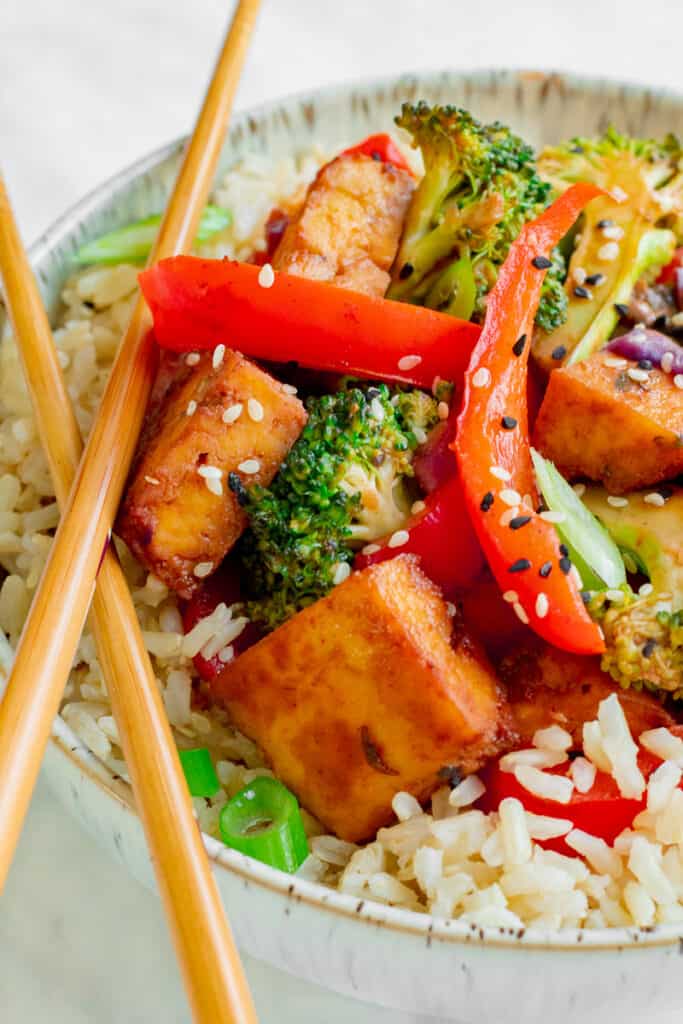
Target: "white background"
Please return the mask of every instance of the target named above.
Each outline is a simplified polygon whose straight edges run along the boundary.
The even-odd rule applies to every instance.
[[[232,4],[205,0],[0,0],[0,156],[26,241],[32,241],[54,217],[102,179],[190,127]],[[681,66],[682,0],[650,2],[486,0],[266,0],[238,97],[238,108],[322,84],[410,70],[507,66],[556,68],[683,89]],[[104,857],[59,811],[41,783],[0,908],[0,1020],[5,1024],[137,1024],[180,1024],[189,1020],[158,903]],[[389,1024],[407,1024],[409,1019],[328,996],[253,962],[248,967],[262,1024]]]

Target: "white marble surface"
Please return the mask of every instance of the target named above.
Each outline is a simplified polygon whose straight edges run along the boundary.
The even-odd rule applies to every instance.
[[[150,149],[189,128],[231,4],[213,0],[190,3],[179,0],[2,0],[0,7],[0,155],[26,239],[31,241],[58,213],[109,174]],[[549,0],[491,0],[485,5],[454,0],[266,0],[237,102],[242,107],[288,92],[332,82],[421,68],[501,66],[554,67],[683,88],[680,72],[683,7],[679,0],[644,5],[633,0],[575,0],[571,5]],[[158,902],[109,861],[61,815],[42,783],[36,794],[12,873],[0,903],[0,1020],[5,1024],[91,1024],[188,1021],[188,1014]],[[253,961],[247,967],[263,1024],[343,1024],[423,1024],[419,1020],[349,1002],[297,982]]]

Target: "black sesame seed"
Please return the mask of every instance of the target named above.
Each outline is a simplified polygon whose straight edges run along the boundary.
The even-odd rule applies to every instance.
[[[249,500],[249,494],[238,474],[234,472],[230,472],[228,475],[228,486],[230,490],[235,496],[238,503],[242,507],[248,504]]]
[[[640,359],[637,364],[638,368],[644,370],[649,371],[653,369],[653,364],[651,360],[647,359]]]
[[[642,649],[642,653],[643,657],[647,658],[651,657],[657,645],[657,641],[651,638],[647,640]]]
[[[621,316],[626,317],[629,313],[629,309],[628,305],[621,303],[615,303],[614,306],[615,311]]]
[[[568,557],[569,553],[569,551],[566,545],[562,543],[559,547],[560,554],[565,557]]]
[[[655,320],[652,325],[653,329],[662,331],[666,327],[667,323],[667,318],[665,314],[660,314]]]
[[[521,355],[524,349],[526,341],[526,334],[522,334],[515,343],[512,348],[513,354],[518,357]]]
[[[614,222],[612,219],[606,218],[601,220],[597,224],[597,228],[601,230],[614,226]]]
[[[584,591],[586,590],[580,592],[581,599],[586,606],[591,602],[593,596],[591,591]]]
[[[533,266],[537,269],[542,269],[540,270],[549,269],[552,265],[552,261],[544,256],[537,256],[531,260]]]
[[[577,143],[570,147],[570,152],[577,154],[584,154],[584,147]]]
[[[508,570],[511,573],[515,573],[525,571],[531,568],[532,563],[529,559],[525,558],[520,558],[511,565]]]
[[[572,290],[575,297],[587,299],[591,298],[591,294],[589,290],[582,286],[577,286]]]
[[[586,277],[585,282],[587,284],[590,286],[597,286],[601,284],[606,280],[606,276],[599,272],[593,274]]]
[[[549,561],[544,563],[539,569],[539,575],[543,578],[547,578],[552,571],[552,563]]]
[[[566,355],[567,351],[565,345],[559,345],[552,351],[551,355],[553,360],[558,361],[562,360]]]
[[[371,154],[371,158],[375,161],[378,162],[382,162],[382,157],[381,153],[375,150],[373,150]]]
[[[543,512],[548,511],[548,507],[542,499],[541,501],[534,511],[539,515]]]
[[[513,417],[507,415],[502,417],[501,422],[502,427],[507,430],[513,430],[517,425],[517,420]]]
[[[494,502],[494,497],[493,493],[489,491],[485,494],[480,503],[480,508],[483,512],[487,512],[492,506]]]
[[[414,270],[413,264],[406,262],[401,268],[399,275],[400,280],[405,280],[411,276]]]
[[[518,516],[511,519],[508,525],[513,530],[517,530],[524,526],[531,521],[531,516],[524,515],[522,516]]]
[[[673,496],[674,492],[673,488],[668,485],[661,485],[657,490],[660,495],[666,500],[667,500]]]
[[[571,570],[572,566],[571,560],[565,556],[560,559],[558,563],[560,569],[563,574],[568,575]]]
[[[461,783],[464,777],[462,771],[458,766],[452,765],[445,765],[437,771],[437,777],[447,783],[452,790]]]

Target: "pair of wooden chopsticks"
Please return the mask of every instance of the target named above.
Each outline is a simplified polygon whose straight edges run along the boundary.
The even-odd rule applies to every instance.
[[[23,632],[0,712],[0,887],[4,882],[91,599],[98,651],[129,770],[195,1019],[212,1024],[256,1022],[256,1016],[238,955],[194,818],[188,790],[124,575],[109,543],[111,527],[130,465],[153,380],[155,362],[146,307],[139,299],[121,344],[92,434],[79,468],[82,444],[44,309],[0,177],[0,266],[7,305],[63,518]],[[211,186],[236,88],[261,0],[240,0],[220,55],[152,254],[151,261],[189,249]],[[94,597],[93,586],[104,552]]]

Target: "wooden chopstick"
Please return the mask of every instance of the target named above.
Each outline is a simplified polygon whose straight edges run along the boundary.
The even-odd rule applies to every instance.
[[[194,818],[187,788],[132,603],[129,589],[113,552],[105,552],[93,606],[94,630],[113,708],[182,968],[193,1013],[197,1021],[253,1023],[256,1017],[242,969]],[[110,533],[108,520],[89,577],[66,579],[81,563],[89,567],[94,558],[72,555],[42,583],[21,640],[0,713],[0,882],[4,881],[87,609],[100,556]],[[0,179],[0,266],[8,305],[60,505],[66,508],[82,445],[56,355],[47,319]],[[260,0],[241,0],[220,56],[156,246],[156,256],[189,247],[210,188],[234,94]],[[119,384],[108,404],[136,399],[137,405],[119,407],[118,428],[137,435],[152,381],[153,361],[142,302],[138,302],[117,359]],[[71,608],[79,624],[60,614],[65,592],[80,599]],[[128,437],[126,469],[120,472],[124,480],[135,440]],[[76,640],[65,655],[59,640],[71,641]],[[45,608],[51,623],[43,634]],[[110,471],[104,470],[103,485],[110,481]],[[59,664],[49,662],[56,648]]]

